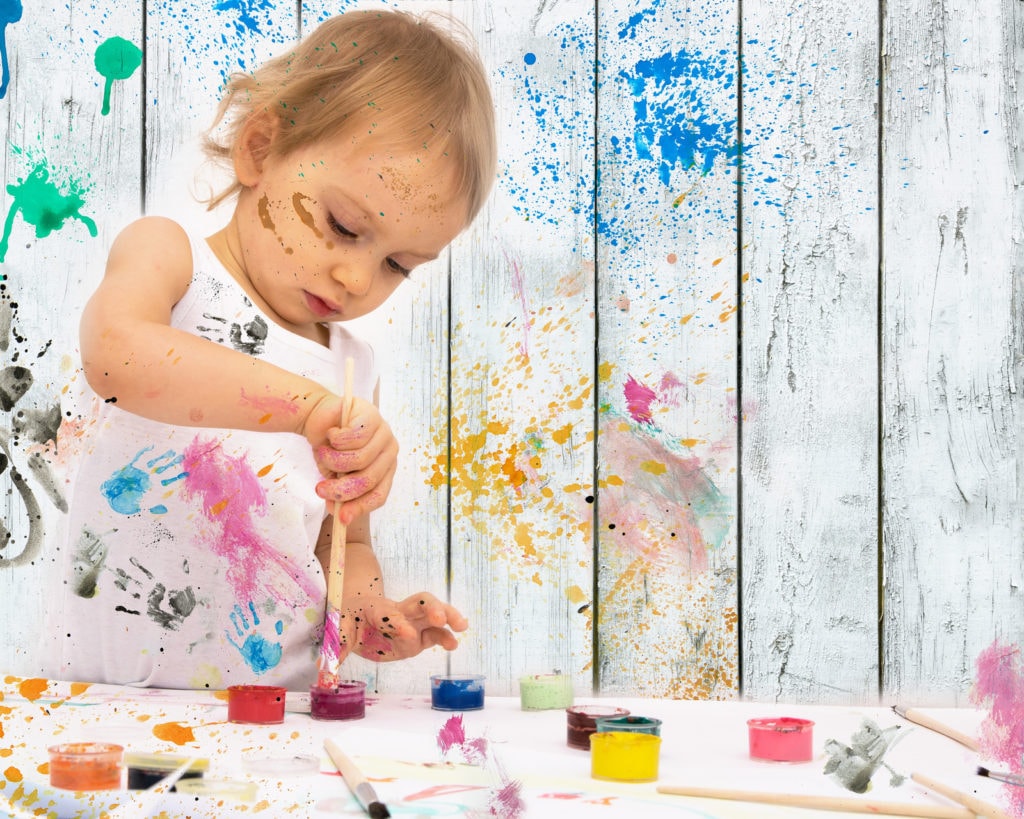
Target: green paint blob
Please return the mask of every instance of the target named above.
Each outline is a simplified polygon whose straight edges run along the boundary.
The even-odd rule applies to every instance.
[[[62,193],[49,179],[50,174],[45,160],[36,164],[28,178],[16,185],[7,185],[7,192],[13,197],[13,202],[5,220],[2,238],[0,238],[0,263],[5,260],[9,240],[15,217],[20,210],[25,222],[35,227],[36,238],[44,238],[63,227],[64,222],[70,218],[79,220],[86,226],[91,236],[97,236],[97,226],[93,220],[79,212],[85,203],[81,196],[82,191],[79,183],[71,182],[68,194]]]
[[[129,78],[141,65],[143,52],[133,43],[120,37],[115,36],[108,39],[97,47],[94,58],[95,69],[106,79],[101,115],[109,115],[111,90],[114,80],[123,80]]]

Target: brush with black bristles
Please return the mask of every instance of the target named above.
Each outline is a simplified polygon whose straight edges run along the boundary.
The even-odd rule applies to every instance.
[[[1005,772],[996,772],[982,766],[978,766],[976,770],[977,775],[989,778],[997,781],[1016,786],[1024,787],[1024,775]]]

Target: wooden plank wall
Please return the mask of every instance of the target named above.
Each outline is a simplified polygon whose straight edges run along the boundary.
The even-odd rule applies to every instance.
[[[501,139],[500,175],[494,194],[473,228],[361,326],[387,368],[381,406],[402,441],[402,462],[390,503],[375,519],[375,541],[395,597],[425,586],[451,595],[473,626],[452,658],[433,652],[399,665],[353,664],[351,671],[382,691],[424,692],[427,673],[447,669],[487,673],[490,694],[515,694],[517,676],[559,669],[573,674],[578,691],[799,702],[966,702],[978,653],[996,639],[1018,642],[1024,629],[1024,464],[1020,384],[1024,378],[1024,153],[1024,7],[1019,0],[889,0],[836,10],[821,0],[752,3],[739,0],[302,0],[79,0],[25,4],[0,3],[9,79],[0,95],[6,131],[2,161],[5,240],[0,281],[0,670],[35,674],[51,542],[62,537],[62,486],[88,411],[78,395],[76,320],[117,230],[143,212],[167,214],[208,233],[227,217],[195,206],[198,133],[208,124],[225,73],[252,67],[330,14],[360,6],[448,12],[474,35],[492,77]],[[140,68],[112,81],[108,113],[95,52],[115,36],[142,49]]]

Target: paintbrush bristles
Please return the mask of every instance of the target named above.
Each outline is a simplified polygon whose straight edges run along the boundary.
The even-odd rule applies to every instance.
[[[992,771],[987,768],[979,765],[976,771],[978,775],[984,777],[1007,784],[1024,787],[1024,774],[1016,774],[1008,772],[1000,772]]]

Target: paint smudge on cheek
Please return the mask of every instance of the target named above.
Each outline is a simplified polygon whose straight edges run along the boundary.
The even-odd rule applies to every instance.
[[[294,253],[293,248],[287,246],[282,236],[277,233],[276,225],[270,212],[270,205],[268,196],[265,193],[258,201],[257,209],[261,223],[265,229],[270,230],[283,248],[285,253],[289,255]]]
[[[979,742],[983,756],[1004,763],[1013,774],[1024,774],[1024,660],[1020,646],[996,641],[980,653],[976,661],[976,680],[970,696],[973,703],[989,710],[981,726]],[[1004,792],[1012,806],[1014,815],[1024,816],[1024,788],[1006,784]]]
[[[23,12],[22,0],[0,0],[0,65],[2,65],[2,78],[0,78],[0,98],[5,97],[10,79],[10,73],[8,51],[6,37],[6,27],[21,20]]]
[[[313,233],[316,238],[320,239],[324,239],[324,234],[317,226],[314,218],[311,212],[302,204],[303,200],[309,200],[310,198],[302,193],[296,192],[292,196],[293,207],[303,224]],[[327,249],[333,248],[333,242],[327,242]]]

